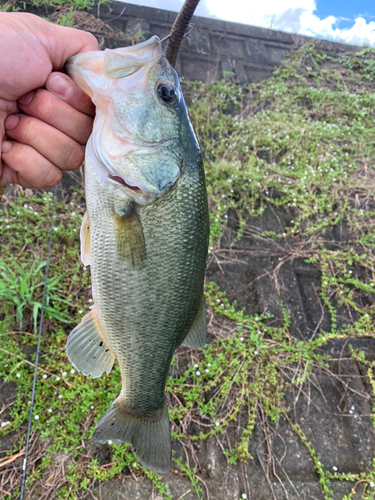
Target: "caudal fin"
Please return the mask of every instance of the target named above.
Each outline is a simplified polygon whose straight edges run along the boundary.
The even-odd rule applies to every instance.
[[[171,444],[170,431],[167,407],[165,403],[152,417],[146,419],[131,414],[127,412],[126,407],[120,396],[111,405],[107,411],[99,421],[96,427],[93,437],[98,442],[105,443],[110,440],[115,443],[125,442],[131,444],[132,448],[140,462],[143,466],[157,473],[168,473],[171,463]]]

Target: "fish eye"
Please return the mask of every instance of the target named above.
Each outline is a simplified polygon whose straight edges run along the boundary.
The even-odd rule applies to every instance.
[[[164,83],[160,83],[157,87],[157,92],[160,99],[165,103],[170,104],[174,104],[176,100],[176,91],[172,84],[168,82],[162,82]]]

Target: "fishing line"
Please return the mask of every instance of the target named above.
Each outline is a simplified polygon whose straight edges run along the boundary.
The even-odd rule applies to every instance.
[[[41,313],[39,327],[36,356],[35,363],[33,383],[29,417],[27,434],[25,451],[25,455],[23,463],[23,473],[22,478],[20,500],[23,500],[24,496],[24,491],[26,480],[26,476],[28,453],[32,422],[33,411],[35,396],[37,379],[37,375],[42,331],[47,288],[47,284],[52,243],[52,238],[54,223],[54,219],[56,207],[57,189],[56,185],[54,189],[53,200],[54,198],[51,218],[49,239],[44,284],[42,302]]]
[[[189,23],[188,28],[189,26],[189,30],[184,34],[183,39],[187,38],[188,39],[189,39],[188,36],[192,31],[194,28],[194,23]],[[176,28],[167,36],[160,41],[160,43],[162,43],[169,39],[173,33],[177,32],[181,28]]]

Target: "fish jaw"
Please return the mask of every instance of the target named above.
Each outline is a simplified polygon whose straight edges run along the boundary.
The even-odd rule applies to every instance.
[[[150,145],[142,147],[132,143],[125,139],[121,139],[113,133],[113,129],[108,122],[108,117],[98,109],[93,131],[90,139],[90,144],[87,148],[85,156],[90,155],[93,166],[93,173],[103,186],[112,186],[117,191],[121,191],[133,201],[142,205],[147,205],[164,195],[177,180],[180,175],[181,159],[174,152],[174,144],[170,141],[163,144]],[[91,158],[95,156],[95,161]]]

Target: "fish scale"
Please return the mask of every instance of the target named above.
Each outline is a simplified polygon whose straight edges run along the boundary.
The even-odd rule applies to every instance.
[[[95,184],[86,186],[88,209],[91,221],[90,228],[92,232],[91,259],[92,278],[95,304],[98,308],[98,317],[109,346],[117,355],[121,372],[123,387],[122,392],[129,406],[140,415],[159,408],[161,404],[160,396],[163,392],[171,358],[176,348],[187,334],[200,306],[203,291],[199,294],[193,293],[195,283],[200,286],[204,276],[204,268],[198,276],[195,268],[206,257],[206,228],[199,219],[204,218],[205,192],[202,188],[204,182],[197,177],[194,182],[184,173],[170,193],[151,206],[139,210],[139,217],[144,233],[147,259],[143,268],[137,271],[125,268],[116,252],[113,220],[114,204],[100,187],[93,176],[87,175],[88,181]],[[161,334],[164,342],[149,356],[145,357]],[[189,216],[190,211],[198,213],[197,230],[192,226]],[[202,200],[190,195],[201,191]],[[123,332],[122,336],[117,335],[119,330]],[[154,361],[150,366],[149,357]],[[189,205],[185,200],[192,200]]]
[[[84,374],[96,378],[105,371],[109,373],[116,358],[120,369],[122,385],[120,393],[97,424],[94,438],[100,442],[128,442],[143,465],[156,472],[168,472],[171,460],[171,449],[169,423],[164,391],[170,365],[175,349],[181,345],[203,347],[206,337],[206,319],[203,290],[209,235],[208,209],[204,170],[199,147],[189,120],[176,73],[162,55],[159,38],[153,37],[148,41],[133,47],[78,55],[69,61],[68,70],[79,86],[90,94],[98,109],[93,132],[86,149],[85,170],[85,188],[87,207],[81,230],[81,259],[91,270],[94,308],[70,334],[66,348],[69,361]]]

